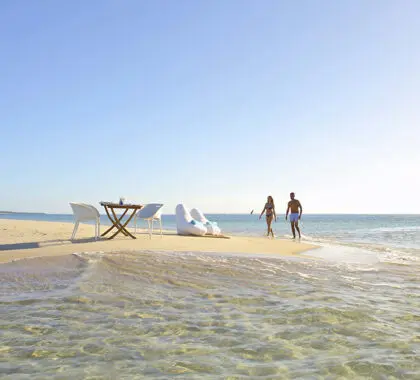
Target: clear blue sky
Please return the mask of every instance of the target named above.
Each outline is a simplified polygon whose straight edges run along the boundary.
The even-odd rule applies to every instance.
[[[1,69],[0,111],[1,159],[0,209],[22,211],[70,212],[68,201],[81,201],[97,204],[101,200],[117,200],[121,196],[142,202],[161,201],[167,205],[165,212],[171,213],[178,202],[210,212],[244,212],[262,208],[267,195],[272,194],[281,212],[291,190],[295,191],[307,212],[420,213],[420,21],[420,2],[416,0],[268,1],[224,0],[200,1],[78,0],[66,1],[44,0],[35,1],[5,0],[0,3]]]

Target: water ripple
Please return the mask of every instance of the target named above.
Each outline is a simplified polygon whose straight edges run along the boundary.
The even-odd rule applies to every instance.
[[[117,254],[86,254],[50,259],[23,260],[1,266],[0,321],[2,331],[0,355],[0,375],[5,379],[32,378],[149,378],[162,379],[174,376],[185,379],[296,378],[418,378],[420,374],[418,363],[420,348],[420,284],[418,276],[408,268],[378,262],[375,267],[346,266],[322,260],[298,260],[218,254],[130,252]]]

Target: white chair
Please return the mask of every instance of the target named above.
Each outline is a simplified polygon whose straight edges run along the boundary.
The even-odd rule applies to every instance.
[[[161,214],[161,210],[164,204],[156,204],[152,203],[146,205],[136,213],[134,223],[135,223],[134,232],[137,233],[137,220],[138,218],[146,220],[148,224],[148,230],[149,236],[151,239],[153,232],[153,225],[155,221],[159,222],[160,228],[160,234],[162,238],[162,229]]]
[[[180,235],[193,235],[202,236],[207,233],[207,228],[200,222],[192,218],[190,213],[187,209],[183,204],[178,204],[175,211],[176,215],[176,219],[177,233]]]
[[[204,224],[207,228],[207,234],[217,236],[221,234],[221,230],[219,226],[218,226],[216,222],[212,222],[208,220],[200,210],[196,208],[195,208],[191,210],[191,216],[196,220]]]
[[[80,203],[70,203],[74,216],[75,224],[73,232],[70,240],[74,240],[77,230],[78,230],[79,222],[90,221],[95,221],[95,240],[99,239],[100,231],[100,215],[98,210],[93,206],[88,204]]]

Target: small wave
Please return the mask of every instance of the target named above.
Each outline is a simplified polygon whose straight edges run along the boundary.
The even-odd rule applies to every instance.
[[[62,255],[64,256],[46,257],[35,257],[11,262],[0,266],[0,274],[3,285],[0,294],[2,301],[10,299],[19,301],[23,301],[48,298],[59,296],[72,287],[78,281],[89,266],[87,262],[76,256],[72,255]]]
[[[345,242],[336,240],[332,238],[320,237],[313,237],[307,241],[325,248],[335,249],[336,257],[339,259],[343,259],[342,254],[346,248],[355,249],[352,254],[360,255],[375,254],[378,261],[383,262],[407,265],[420,263],[420,249],[416,248],[393,247],[377,243],[357,242]]]
[[[76,252],[72,253],[72,255],[82,260],[89,262],[94,262],[101,259],[107,255],[102,251],[87,251],[85,252]]]
[[[420,226],[402,226],[398,227],[385,227],[366,229],[359,229],[354,232],[368,232],[372,233],[393,232],[407,232],[420,231]]]
[[[363,281],[359,281],[360,284],[365,285],[379,287],[388,287],[396,289],[403,289],[404,287],[404,286],[396,284],[390,283],[384,283],[386,282],[380,283],[376,283]]]

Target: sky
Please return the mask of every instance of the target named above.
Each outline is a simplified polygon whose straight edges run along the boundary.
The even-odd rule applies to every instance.
[[[121,196],[140,203],[161,202],[165,204],[164,213],[173,213],[176,204],[183,202],[189,207],[200,207],[204,212],[241,213],[262,209],[268,194],[273,195],[278,213],[286,209],[289,193],[293,190],[307,213],[420,213],[420,22],[420,2],[416,0],[374,0],[310,1],[251,0],[174,1],[104,0],[40,1],[6,0],[0,3],[0,93],[1,171],[0,210],[58,213],[70,213],[69,201],[89,202],[99,208],[99,201],[117,201]]]

